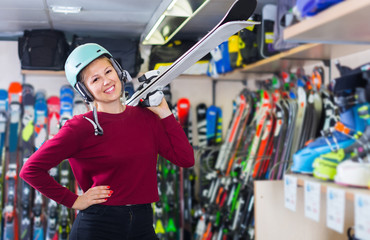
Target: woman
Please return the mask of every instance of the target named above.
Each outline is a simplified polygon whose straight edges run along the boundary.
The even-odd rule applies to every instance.
[[[156,166],[158,153],[179,167],[190,167],[194,165],[194,159],[193,150],[189,143],[183,130],[172,114],[164,98],[159,106],[146,108],[126,106],[121,102],[124,82],[129,78],[128,72],[122,70],[114,60],[109,52],[97,44],[86,44],[78,47],[71,53],[66,62],[65,69],[67,78],[70,83],[84,98],[88,102],[94,105],[93,110],[85,114],[76,116],[66,122],[57,135],[43,144],[28,160],[21,170],[20,177],[47,197],[70,208],[80,210],[71,230],[70,239],[157,239],[153,227],[153,214],[151,204],[159,200],[156,177]],[[59,184],[47,172],[65,159],[68,159],[75,177],[84,193],[79,196]]]

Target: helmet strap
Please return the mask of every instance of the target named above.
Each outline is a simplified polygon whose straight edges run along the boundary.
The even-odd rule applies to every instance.
[[[103,130],[98,121],[97,111],[96,106],[93,106],[93,110],[94,122],[96,123],[97,127],[97,131],[98,135],[103,135],[104,131],[103,133]]]
[[[93,106],[93,114],[94,120],[90,120],[92,119],[85,117],[87,116],[83,116],[83,118],[89,121],[93,126],[94,130],[94,134],[97,136],[102,136],[104,132],[103,131],[103,130],[98,121],[97,112],[96,108],[97,107]],[[91,103],[89,103],[90,108],[91,107]]]

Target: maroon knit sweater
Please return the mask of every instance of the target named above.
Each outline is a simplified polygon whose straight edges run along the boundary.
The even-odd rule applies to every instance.
[[[149,110],[144,108],[127,106],[123,113],[113,114],[98,112],[98,120],[104,131],[103,136],[95,136],[92,124],[82,117],[83,116],[93,119],[92,112],[77,116],[66,122],[57,135],[43,144],[27,161],[21,170],[20,177],[44,195],[53,200],[70,208],[74,203],[78,196],[58,183],[47,172],[65,159],[68,159],[75,177],[83,191],[87,191],[91,187],[102,185],[109,185],[114,192],[103,205],[119,205],[153,203],[159,200],[157,185],[156,167],[158,154],[180,167],[190,167],[194,165],[194,154],[183,130],[173,115],[160,119]]]

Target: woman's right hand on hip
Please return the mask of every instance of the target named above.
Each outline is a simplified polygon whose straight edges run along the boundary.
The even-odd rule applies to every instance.
[[[110,188],[109,186],[97,186],[89,189],[83,194],[79,196],[78,197],[71,208],[78,210],[83,210],[87,208],[92,205],[106,202],[113,192]]]

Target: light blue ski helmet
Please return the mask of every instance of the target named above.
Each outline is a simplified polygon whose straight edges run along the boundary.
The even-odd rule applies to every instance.
[[[66,77],[68,81],[72,86],[72,87],[76,88],[75,86],[78,80],[78,75],[82,70],[84,68],[90,63],[94,60],[103,55],[105,55],[109,58],[112,58],[112,56],[106,49],[99,45],[94,43],[88,43],[79,46],[72,51],[68,57],[65,64],[65,71]]]

